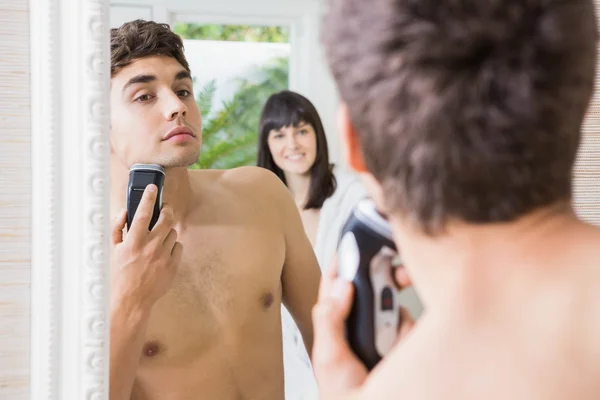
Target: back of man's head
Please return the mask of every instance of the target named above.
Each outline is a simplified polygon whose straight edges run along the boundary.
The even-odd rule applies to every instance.
[[[118,28],[111,29],[111,76],[114,76],[121,69],[137,60],[145,57],[158,56],[166,56],[175,58],[189,73],[190,70],[189,65],[185,57],[183,44],[181,39],[178,35],[171,31],[167,24],[162,24],[151,21],[135,20],[124,24]]]
[[[540,207],[570,200],[573,166],[580,139],[582,122],[593,91],[596,61],[596,22],[593,0],[332,0],[323,25],[323,40],[330,65],[358,136],[367,168],[383,186],[388,211],[404,215],[427,232],[439,231],[451,218],[474,223],[511,221]]]

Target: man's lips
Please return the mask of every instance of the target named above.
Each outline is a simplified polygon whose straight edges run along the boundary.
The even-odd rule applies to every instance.
[[[192,130],[184,126],[180,126],[175,128],[170,131],[164,136],[162,140],[168,140],[173,137],[180,135],[188,135],[192,137],[196,137],[195,136]]]

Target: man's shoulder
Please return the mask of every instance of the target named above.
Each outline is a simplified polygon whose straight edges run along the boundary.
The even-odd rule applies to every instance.
[[[224,171],[224,178],[228,179],[233,181],[242,180],[246,182],[251,182],[259,184],[263,183],[272,184],[272,179],[278,179],[276,175],[269,170],[261,167],[255,166],[243,166]]]
[[[193,180],[197,179],[207,181],[216,189],[224,190],[234,195],[250,195],[254,193],[264,195],[276,195],[286,188],[283,182],[271,171],[261,167],[251,166],[245,166],[224,170],[190,170],[190,178]]]
[[[245,191],[249,191],[266,195],[278,196],[287,191],[284,183],[274,173],[267,169],[261,167],[251,166],[246,166],[228,170],[223,176],[224,181],[233,188]]]

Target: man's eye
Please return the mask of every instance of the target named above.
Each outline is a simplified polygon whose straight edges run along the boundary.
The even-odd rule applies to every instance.
[[[180,90],[179,92],[178,90],[178,95],[182,97],[187,97],[191,96],[191,92],[188,90]]]
[[[144,94],[135,99],[136,102],[146,102],[150,100],[151,99],[151,95],[147,94]]]

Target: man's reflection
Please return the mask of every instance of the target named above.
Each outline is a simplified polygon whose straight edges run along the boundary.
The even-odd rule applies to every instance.
[[[311,309],[316,300],[320,271],[294,202],[286,187],[274,174],[261,168],[247,167],[224,171],[211,170],[191,171],[186,168],[197,160],[202,142],[200,112],[194,100],[192,81],[180,38],[167,25],[135,20],[111,31],[111,213],[115,218],[111,259],[112,284],[111,297],[111,399],[282,399],[284,393],[280,304],[285,303],[299,328],[309,355],[312,344]],[[156,194],[148,190],[136,214],[131,231],[123,235],[125,199],[130,165],[136,163],[157,163],[166,169],[161,217],[151,232],[140,228]]]

